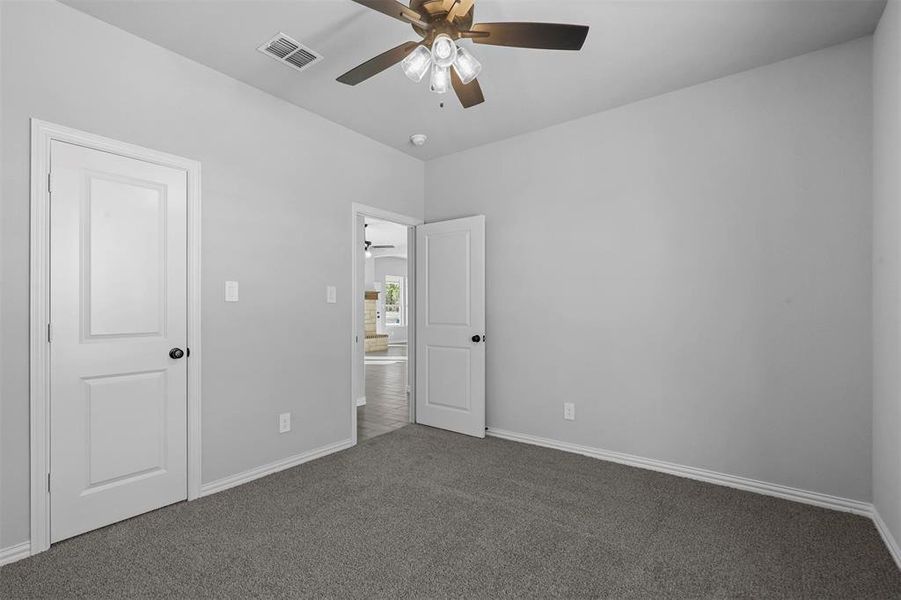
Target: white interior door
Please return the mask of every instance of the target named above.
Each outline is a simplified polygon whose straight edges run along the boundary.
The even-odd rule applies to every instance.
[[[417,226],[416,265],[417,307],[416,416],[419,423],[478,437],[485,437],[485,216],[466,218]]]
[[[187,359],[170,357],[170,349],[186,350],[186,251],[187,235],[186,172],[62,142],[54,141],[51,147],[51,339],[50,350],[51,372],[51,543],[187,498]]]

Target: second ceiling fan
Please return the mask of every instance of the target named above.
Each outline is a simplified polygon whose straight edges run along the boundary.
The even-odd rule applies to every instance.
[[[352,0],[360,4],[409,24],[422,39],[404,43],[375,57],[340,76],[337,80],[348,85],[356,85],[400,62],[407,76],[417,83],[430,73],[430,88],[437,93],[445,93],[452,87],[465,109],[484,102],[484,97],[477,79],[482,66],[467,50],[456,43],[462,39],[469,39],[478,44],[539,49],[580,50],[587,36],[589,26],[562,24],[507,22],[473,24],[474,0],[410,0],[409,7],[395,0]]]

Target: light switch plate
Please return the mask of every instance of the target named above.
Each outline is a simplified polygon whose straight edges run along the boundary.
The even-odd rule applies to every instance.
[[[337,292],[335,286],[327,286],[327,303],[333,304],[337,302]]]
[[[279,415],[279,433],[285,433],[290,432],[291,428],[291,413],[283,413]]]
[[[225,302],[239,302],[239,283],[236,281],[225,281]]]

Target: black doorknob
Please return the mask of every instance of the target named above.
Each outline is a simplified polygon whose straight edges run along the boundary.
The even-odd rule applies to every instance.
[[[480,335],[475,335],[471,338],[474,343],[479,343],[481,340],[482,339]]]
[[[184,352],[182,349],[178,348],[174,348],[169,351],[169,354],[170,358],[175,359],[179,359],[183,357],[184,356]]]

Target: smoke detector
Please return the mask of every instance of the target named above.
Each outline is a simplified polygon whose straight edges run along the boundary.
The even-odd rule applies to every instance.
[[[425,134],[415,134],[410,137],[411,143],[416,146],[419,147],[423,146],[427,142],[428,138]]]

